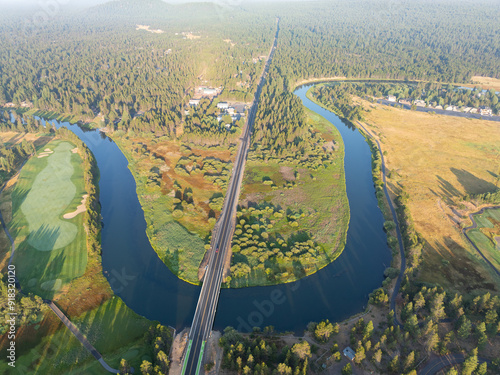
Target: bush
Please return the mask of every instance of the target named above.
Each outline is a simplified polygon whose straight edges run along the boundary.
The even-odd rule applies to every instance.
[[[177,210],[177,209],[172,212],[172,217],[177,220],[183,217],[183,211],[181,210]]]
[[[384,275],[389,278],[392,279],[394,279],[398,277],[399,273],[399,269],[393,268],[394,267],[389,267],[384,271]]]

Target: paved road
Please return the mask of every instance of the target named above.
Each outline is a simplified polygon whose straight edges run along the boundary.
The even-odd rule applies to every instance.
[[[446,367],[464,362],[465,358],[464,354],[451,354],[449,355],[437,357],[433,359],[422,369],[417,372],[418,375],[433,375]],[[482,357],[478,357],[478,363],[480,364],[484,362],[490,363],[492,362]]]
[[[490,265],[499,277],[500,273],[498,269],[487,259],[483,253],[475,244],[468,235],[467,233],[470,229],[474,229],[477,228],[477,224],[475,221],[473,216],[484,213],[485,210],[490,209],[500,209],[500,206],[488,206],[490,207],[485,207],[480,210],[480,211],[473,213],[469,214],[470,219],[473,224],[470,226],[462,229],[462,232],[469,242],[482,257],[486,262],[486,263]]]
[[[401,261],[400,266],[400,272],[397,279],[390,301],[390,308],[394,313],[394,323],[402,328],[402,323],[397,319],[396,305],[395,300],[398,294],[404,274],[406,267],[406,260],[404,247],[398,219],[397,218],[396,212],[388,192],[386,180],[386,169],[385,162],[381,147],[379,141],[373,137],[371,133],[358,121],[357,123],[364,131],[366,135],[375,141],[379,150],[381,159],[381,169],[383,177],[383,186],[385,195],[390,208],[393,219],[396,226],[397,237],[399,245]]]
[[[214,230],[211,246],[211,252],[198,302],[188,338],[188,343],[182,369],[182,374],[194,375],[200,373],[203,357],[204,347],[211,333],[215,316],[223,274],[225,260],[229,250],[234,228],[234,222],[245,163],[250,143],[250,137],[256,114],[260,94],[276,48],[279,29],[279,21],[278,19],[276,35],[258,86],[249,112],[245,129],[234,165],[233,172],[225,198],[223,210]]]
[[[426,107],[417,106],[415,111],[424,112],[433,112],[437,114],[449,116],[458,117],[477,119],[500,122],[500,116],[495,115],[491,116],[483,116],[479,114],[469,113],[450,111]],[[391,102],[385,99],[380,99],[376,102],[380,104],[396,107],[394,106],[401,106],[405,109],[410,110],[412,106],[407,104],[402,104],[395,102]]]

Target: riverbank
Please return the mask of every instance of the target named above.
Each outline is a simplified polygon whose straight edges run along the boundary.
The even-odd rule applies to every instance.
[[[136,137],[114,136],[110,134],[128,160],[128,166],[135,179],[137,193],[147,224],[146,232],[152,247],[176,277],[193,285],[199,285],[199,268],[210,242],[213,227],[220,214],[236,148],[219,146],[205,147],[165,138],[159,139],[135,136]]]
[[[264,161],[258,151],[250,151],[244,177],[242,193],[240,198],[237,223],[232,245],[231,275],[228,283],[230,287],[242,287],[268,285],[292,282],[316,272],[333,262],[342,252],[345,246],[349,217],[349,203],[347,199],[344,166],[344,144],[338,130],[328,120],[307,109],[306,120],[318,146],[318,150],[308,150],[309,155],[298,162],[286,154],[281,157],[266,156]]]
[[[475,194],[494,190],[494,176],[488,173],[488,161],[499,152],[496,146],[500,140],[496,135],[494,122],[436,115],[388,107],[358,98],[354,98],[354,104],[362,107],[366,126],[380,143],[387,160],[388,174],[388,187],[394,199],[404,192],[409,198],[407,203],[409,224],[423,239],[423,260],[421,268],[418,253],[411,249],[412,270],[419,272],[419,280],[436,283],[460,291],[471,288],[470,283],[476,283],[474,289],[487,290],[495,289],[494,277],[489,269],[484,273],[477,271],[483,268],[479,259],[460,233],[461,215],[470,204],[462,200],[466,194]],[[484,138],[483,134],[490,134],[493,138]],[[468,270],[466,276],[463,272],[464,268]]]
[[[8,184],[8,188],[2,195],[2,212],[7,221],[18,246],[13,264],[24,292],[18,295],[18,303],[22,308],[17,310],[20,319],[25,309],[30,308],[26,301],[26,291],[40,292],[31,281],[36,277],[42,282],[47,275],[46,270],[61,271],[49,277],[59,279],[62,283],[50,283],[59,289],[41,291],[44,297],[52,297],[57,305],[73,322],[106,358],[110,365],[118,369],[121,358],[135,346],[139,348],[144,346],[144,334],[152,322],[136,314],[122,303],[119,298],[115,298],[102,270],[100,251],[97,247],[99,233],[94,232],[92,214],[89,210],[95,210],[96,197],[91,185],[97,184],[99,173],[92,167],[93,163],[91,155],[80,140],[77,147],[69,142],[75,142],[74,136],[58,130],[55,140],[38,147],[42,157],[33,156],[26,164],[16,183]],[[73,201],[68,206],[69,211],[79,203],[79,195],[83,188],[90,196],[86,203],[86,211],[69,220],[81,230],[78,241],[78,249],[85,251],[85,263],[77,267],[71,262],[69,269],[82,272],[75,274],[64,285],[62,274],[69,268],[63,264],[58,267],[50,267],[47,261],[38,257],[48,253],[37,250],[26,259],[26,250],[19,241],[18,220],[13,225],[11,195],[16,196],[15,190],[20,186],[23,191],[33,192],[36,188],[21,185],[29,182],[25,174],[41,173],[52,163],[66,160],[68,157],[75,162],[67,169],[58,164],[58,179],[63,177],[63,170],[75,170],[80,171],[64,181],[79,185],[80,192],[76,191]],[[42,373],[62,374],[72,370],[90,373],[102,373],[102,367],[51,311],[47,309],[42,309],[36,322],[25,322],[17,327],[16,342],[16,369],[13,373],[27,373],[34,369]],[[2,247],[2,265],[6,265],[11,254],[3,252],[11,246]],[[66,257],[59,256],[55,258],[75,262],[83,258],[70,255]],[[128,355],[135,366],[140,366],[142,358]],[[12,370],[5,361],[0,361],[0,371]],[[44,277],[35,275],[38,265],[44,268]],[[5,335],[0,338],[0,345],[3,349],[7,343]],[[50,204],[51,200],[46,198],[38,199],[41,204]],[[37,236],[35,244],[48,243]],[[117,317],[125,320],[121,323],[116,321]],[[33,169],[33,163],[42,165]],[[69,148],[58,150],[67,144]],[[24,210],[28,216],[30,211]]]
[[[396,299],[398,295],[405,272],[406,266],[405,251],[402,239],[399,220],[396,213],[395,204],[396,195],[387,186],[386,179],[387,179],[385,162],[382,149],[379,142],[358,122],[358,128],[365,138],[370,147],[372,154],[372,172],[374,184],[377,190],[376,195],[379,207],[385,219],[384,228],[387,234],[387,242],[392,251],[392,260],[391,265],[394,270],[386,278],[382,284],[391,295],[390,302],[390,309],[393,313],[395,323],[401,326],[396,307]],[[340,112],[335,106],[328,106],[318,101],[314,98],[313,91],[319,86],[315,85],[308,90],[306,94],[307,98],[316,104],[329,111],[335,112]],[[395,271],[399,271],[396,278]],[[354,125],[344,119],[347,123]],[[339,116],[343,115],[339,113]]]

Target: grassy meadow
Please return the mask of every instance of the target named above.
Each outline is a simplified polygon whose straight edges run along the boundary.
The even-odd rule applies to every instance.
[[[467,234],[475,244],[495,267],[500,271],[500,209],[488,209],[482,214],[473,216],[477,224],[477,228],[469,230]]]
[[[490,90],[488,89],[493,89],[496,91],[500,91],[500,79],[496,78],[489,77],[473,76],[472,79],[471,79],[474,85],[478,85],[485,89]]]
[[[399,109],[371,103],[356,99],[368,112],[364,112],[367,128],[379,138],[388,168],[388,186],[394,195],[398,194],[403,186],[409,197],[408,206],[413,218],[416,230],[424,239],[423,259],[418,278],[422,281],[437,283],[458,291],[485,290],[495,290],[498,286],[498,281],[485,263],[467,243],[460,231],[467,213],[476,207],[462,200],[465,195],[484,193],[495,189],[497,168],[500,157],[500,135],[497,122],[431,114]]]
[[[100,353],[103,353],[106,361],[111,367],[118,368],[121,358],[126,358],[133,367],[139,368],[143,359],[148,359],[149,350],[144,345],[144,335],[152,323],[148,320],[136,314],[131,310],[117,297],[113,297],[98,307],[82,314],[72,321]],[[40,343],[28,350],[17,358],[15,370],[10,369],[9,374],[90,374],[107,374],[103,368],[64,325],[60,323],[61,328],[53,333],[44,337]],[[0,373],[6,373],[8,366],[6,362],[0,360]]]
[[[162,139],[113,137],[128,159],[130,168],[137,184],[137,193],[147,221],[147,234],[153,247],[159,256],[175,275],[188,282],[198,284],[198,269],[207,249],[213,227],[222,207],[223,198],[230,176],[235,150],[221,147],[204,147],[182,144],[181,142]]]
[[[349,218],[349,205],[347,200],[344,169],[344,148],[342,139],[337,129],[325,119],[311,111],[307,111],[307,120],[310,127],[321,136],[325,148],[321,152],[330,156],[324,161],[312,155],[309,160],[319,164],[312,166],[287,159],[263,160],[250,153],[248,161],[246,165],[235,233],[232,244],[233,254],[231,264],[231,274],[228,285],[232,287],[242,287],[260,285],[270,285],[294,281],[300,278],[311,274],[324,267],[336,259],[344,249]]]
[[[37,156],[32,157],[23,168],[14,186],[3,193],[2,198],[3,214],[8,224],[9,230],[15,240],[16,248],[14,259],[19,280],[25,291],[32,292],[46,298],[53,298],[55,294],[72,280],[84,274],[87,263],[86,234],[83,225],[83,214],[69,220],[62,218],[63,214],[73,212],[80,203],[85,190],[80,155],[71,151],[75,146],[66,141],[54,140],[43,147],[50,152],[39,150]]]

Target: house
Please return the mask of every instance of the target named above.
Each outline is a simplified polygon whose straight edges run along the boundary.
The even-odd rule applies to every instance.
[[[478,113],[478,109],[476,108],[472,108],[470,111],[471,114],[474,114]]]
[[[355,357],[355,353],[353,349],[348,346],[343,350],[343,354],[351,361],[353,361]]]
[[[479,110],[480,115],[485,116],[492,116],[492,112],[491,108],[487,107],[480,107]]]
[[[437,109],[443,110],[443,107],[440,105],[438,105],[434,108]]]
[[[388,101],[392,102],[396,102],[396,97],[392,95],[389,95],[387,98]]]
[[[411,102],[409,100],[405,99],[400,99],[399,102],[400,104],[407,105],[411,105]]]
[[[415,100],[414,103],[416,106],[421,107],[425,107],[426,105],[425,101],[421,100]]]
[[[235,109],[232,107],[228,107],[227,109],[227,113],[231,115],[235,114]]]
[[[447,111],[452,111],[453,110],[453,106],[446,106],[444,109]]]
[[[470,107],[463,107],[462,110],[464,113],[468,113],[470,112],[472,108]]]
[[[190,99],[189,101],[189,105],[192,106],[198,106],[200,102],[200,99]]]
[[[203,88],[202,91],[203,91],[203,95],[210,96],[217,95],[217,90],[212,88]]]
[[[217,104],[217,108],[227,110],[229,108],[229,104],[226,102],[220,102]]]

